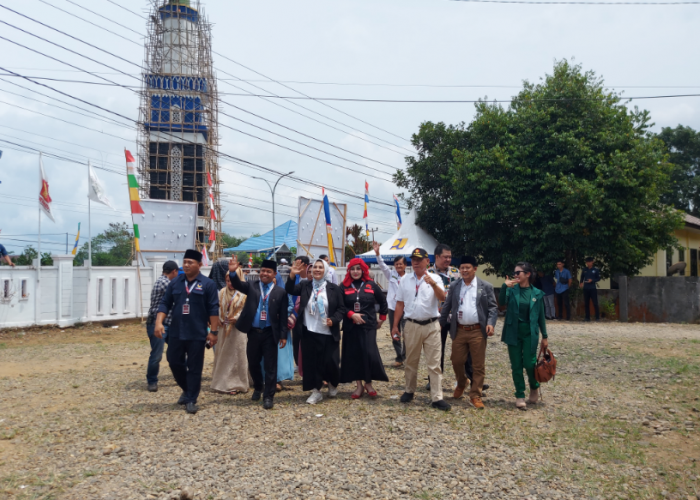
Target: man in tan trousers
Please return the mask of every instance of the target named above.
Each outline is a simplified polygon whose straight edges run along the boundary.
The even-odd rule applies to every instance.
[[[396,305],[392,335],[394,339],[400,338],[399,321],[403,314],[406,321],[403,333],[406,350],[405,371],[406,388],[400,402],[407,403],[413,399],[416,388],[421,349],[425,352],[427,366],[430,380],[431,407],[445,411],[450,410],[450,405],[443,400],[442,387],[442,371],[440,366],[441,350],[442,345],[440,335],[439,313],[438,308],[439,302],[445,300],[445,291],[440,277],[427,271],[429,260],[428,251],[417,247],[411,254],[411,263],[414,273],[405,275],[399,285],[396,295]]]
[[[444,328],[449,324],[452,347],[451,359],[457,380],[457,386],[454,392],[454,399],[460,398],[465,391],[468,380],[465,370],[465,363],[471,353],[473,372],[473,378],[469,395],[472,405],[478,409],[483,409],[484,405],[481,398],[484,381],[487,338],[493,336],[498,314],[498,308],[493,286],[488,282],[476,279],[477,261],[473,256],[463,256],[459,268],[462,279],[451,286],[441,311],[440,324]]]

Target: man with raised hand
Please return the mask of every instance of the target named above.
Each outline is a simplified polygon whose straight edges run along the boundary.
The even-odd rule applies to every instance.
[[[274,282],[277,270],[277,262],[270,260],[263,261],[260,271],[260,281],[256,283],[241,282],[236,273],[239,266],[238,259],[234,256],[229,262],[229,276],[232,287],[248,297],[236,325],[238,330],[248,335],[247,354],[250,373],[254,383],[253,401],[258,401],[263,394],[263,408],[272,410],[277,384],[278,348],[284,348],[287,342],[288,314],[288,297],[283,285],[275,286]],[[265,369],[264,381],[261,364],[264,359]]]
[[[183,391],[178,403],[186,406],[186,411],[194,415],[198,410],[196,404],[200,391],[205,352],[205,347],[216,345],[219,325],[219,311],[218,288],[213,281],[201,274],[202,254],[196,250],[190,249],[185,252],[183,262],[183,273],[170,282],[158,308],[154,333],[157,338],[162,339],[165,332],[164,321],[171,310],[172,318],[168,334],[168,341],[167,359],[176,382]],[[209,326],[211,331],[207,332]]]
[[[398,288],[396,298],[397,302],[392,329],[392,337],[400,338],[399,324],[401,316],[404,315],[406,322],[403,333],[406,347],[405,376],[406,388],[400,402],[407,403],[413,399],[416,388],[421,349],[425,354],[431,388],[431,407],[445,411],[450,410],[450,405],[443,400],[442,387],[442,371],[440,367],[441,343],[438,304],[445,300],[445,291],[440,277],[427,271],[429,260],[427,250],[418,247],[411,253],[411,264],[415,272],[403,278]]]

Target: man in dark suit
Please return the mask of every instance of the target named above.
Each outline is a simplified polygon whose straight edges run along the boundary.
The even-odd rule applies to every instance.
[[[473,367],[473,377],[469,395],[472,403],[478,409],[485,408],[481,399],[485,373],[485,362],[487,338],[493,335],[498,315],[498,308],[493,286],[488,282],[476,279],[477,262],[474,257],[466,256],[461,258],[460,271],[462,279],[454,283],[450,288],[445,302],[441,310],[440,322],[443,327],[447,326],[450,313],[452,313],[449,325],[452,342],[452,352],[451,359],[457,379],[457,387],[454,392],[454,399],[460,398],[466,389],[467,377],[464,367],[467,357],[471,355]]]
[[[247,354],[249,368],[254,384],[253,401],[258,401],[263,393],[263,405],[265,409],[270,409],[274,406],[273,399],[276,390],[277,378],[278,348],[286,347],[288,314],[288,299],[283,285],[275,286],[273,281],[276,275],[277,263],[268,259],[262,262],[260,273],[260,281],[256,283],[241,282],[236,273],[239,266],[236,256],[229,261],[230,280],[234,289],[248,296],[236,326],[238,330],[248,335]],[[265,367],[264,384],[261,364],[264,357]]]

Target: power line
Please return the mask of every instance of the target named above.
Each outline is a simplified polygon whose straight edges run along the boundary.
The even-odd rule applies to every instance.
[[[449,0],[459,2],[482,3],[509,4],[554,5],[650,5],[654,6],[669,5],[695,5],[700,4],[700,1],[689,1],[657,2],[604,2],[590,1],[592,2],[574,1],[567,2],[561,1],[530,1],[508,0]]]

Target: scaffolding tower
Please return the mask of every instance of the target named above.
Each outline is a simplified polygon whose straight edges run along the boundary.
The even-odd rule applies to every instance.
[[[218,98],[217,83],[213,68],[211,44],[211,27],[198,0],[192,8],[190,0],[152,0],[146,39],[140,110],[140,122],[138,143],[142,198],[197,202],[197,243],[199,248],[217,238],[215,255],[210,255],[211,259],[219,258],[222,249],[221,230],[220,184],[218,168]]]

